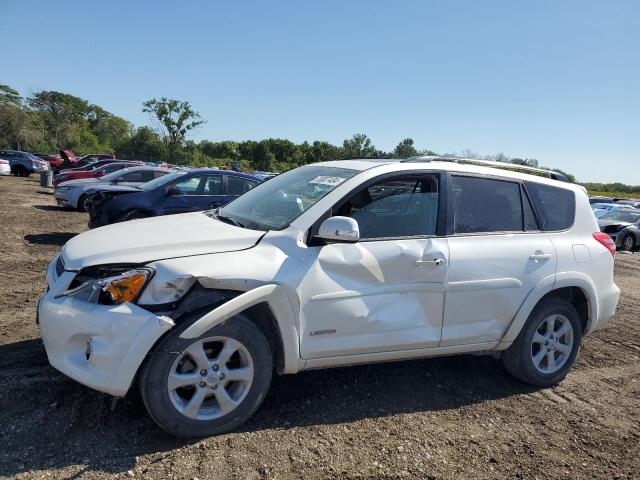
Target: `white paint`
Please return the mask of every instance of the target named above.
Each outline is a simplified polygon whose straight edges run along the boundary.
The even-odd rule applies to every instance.
[[[139,304],[162,304],[177,300],[196,281],[206,288],[232,290],[240,294],[205,314],[181,335],[193,339],[210,328],[259,303],[266,303],[275,317],[284,347],[285,373],[294,373],[303,369],[509,348],[541,297],[559,287],[578,287],[589,301],[588,333],[603,326],[614,314],[619,292],[613,281],[613,258],[591,235],[599,230],[582,187],[529,175],[481,167],[441,162],[421,163],[374,162],[362,161],[323,162],[322,166],[358,169],[358,174],[340,184],[281,231],[262,232],[238,228],[197,213],[138,220],[95,229],[73,238],[62,250],[67,270],[78,270],[88,266],[121,263],[145,264],[156,272],[140,299]],[[307,246],[308,230],[337,202],[359,185],[380,175],[416,171],[445,171],[474,173],[527,180],[570,189],[577,195],[576,224],[566,232],[414,238]],[[47,273],[48,290],[39,305],[42,334],[51,364],[64,373],[93,388],[119,396],[125,393],[150,347],[173,326],[171,319],[156,316],[137,305],[127,304],[116,307],[90,304],[56,295],[65,291],[76,274],[67,271],[57,278],[53,261]],[[87,339],[92,339],[94,354],[88,363],[83,357]]]

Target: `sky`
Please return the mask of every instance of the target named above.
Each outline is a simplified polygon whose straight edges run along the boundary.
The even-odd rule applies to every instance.
[[[338,144],[355,133],[366,133],[378,149],[390,150],[405,137],[413,138],[417,148],[446,153],[466,151],[538,159],[542,164],[572,172],[581,181],[640,183],[640,0],[434,1],[422,0],[224,1],[67,1],[0,0],[0,16],[3,26],[0,41],[0,81],[26,95],[39,90],[57,90],[79,96],[142,127],[151,121],[141,108],[144,100],[164,96],[188,101],[208,122],[191,136],[195,140],[286,138],[296,142],[322,140]]]

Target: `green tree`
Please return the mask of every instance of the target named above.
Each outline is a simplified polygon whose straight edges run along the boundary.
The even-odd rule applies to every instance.
[[[121,158],[151,161],[161,161],[167,159],[168,155],[167,147],[161,138],[155,131],[148,127],[141,127],[134,131],[133,135],[124,142],[121,143],[116,150],[117,156]]]
[[[45,133],[51,143],[55,148],[59,148],[67,146],[73,142],[73,134],[81,129],[78,124],[82,124],[86,122],[86,116],[89,111],[89,105],[87,101],[69,94],[55,91],[40,91],[27,99],[28,104],[41,118],[45,128]]]
[[[0,84],[0,105],[11,105],[19,107],[22,106],[22,98],[17,91],[7,85]]]
[[[376,150],[369,137],[364,134],[354,134],[352,138],[344,140],[343,144],[344,156],[352,158],[370,158],[376,156]]]
[[[394,155],[401,158],[414,156],[419,155],[417,151],[414,147],[414,140],[410,138],[406,138],[397,145],[394,150]]]
[[[178,147],[182,146],[186,136],[190,131],[205,123],[198,112],[193,110],[189,102],[163,97],[160,100],[156,99],[152,99],[143,103],[143,112],[151,114],[158,131],[165,141],[171,156],[175,156]]]

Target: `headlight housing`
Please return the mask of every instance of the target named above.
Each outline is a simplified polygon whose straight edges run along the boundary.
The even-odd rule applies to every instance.
[[[127,302],[133,303],[137,300],[154,273],[153,269],[144,267],[129,270],[113,275],[97,279],[88,280],[76,287],[68,290],[59,295],[58,297],[67,296],[90,303],[109,305],[118,305]]]
[[[59,186],[57,189],[60,191],[68,191],[72,189],[72,187],[70,186]]]

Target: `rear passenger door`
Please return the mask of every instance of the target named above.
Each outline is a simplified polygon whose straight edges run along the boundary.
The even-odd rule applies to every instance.
[[[450,228],[449,247],[450,252],[441,346],[459,345],[499,341],[528,294],[539,281],[556,274],[556,252],[548,235],[541,230],[537,216],[532,207],[531,200],[524,187],[520,182],[491,177],[467,175],[451,175],[451,184],[453,215],[453,224]]]
[[[230,175],[226,175],[227,190],[226,192],[225,203],[229,202],[241,195],[247,192],[256,186],[258,182],[243,177]]]

